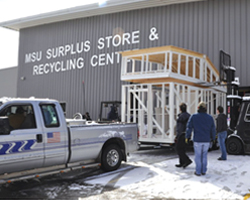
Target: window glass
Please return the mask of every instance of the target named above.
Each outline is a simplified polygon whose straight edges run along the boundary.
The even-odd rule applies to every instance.
[[[250,105],[249,103],[247,109],[244,120],[247,122],[250,122]]]
[[[244,110],[243,110],[245,106],[245,103],[242,103],[239,108],[240,110],[237,122],[237,125],[239,125],[241,117],[242,117],[242,114]]]
[[[0,116],[7,116],[9,119],[9,123],[11,127],[12,130],[21,129],[32,129],[36,128],[36,122],[34,112],[32,105],[22,104],[16,105],[9,105],[4,108],[0,113]]]
[[[49,104],[45,105],[41,105],[41,110],[43,115],[44,123],[45,127],[58,127],[60,126],[59,122],[58,117],[55,106],[54,104]]]

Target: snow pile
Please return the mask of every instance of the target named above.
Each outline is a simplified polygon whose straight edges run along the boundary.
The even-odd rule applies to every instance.
[[[154,199],[155,197],[165,199],[169,198],[174,199],[245,199],[243,200],[249,199],[250,187],[249,181],[250,175],[249,167],[250,165],[250,161],[249,156],[236,156],[228,155],[228,161],[218,161],[217,159],[220,155],[220,150],[209,152],[208,157],[208,170],[206,175],[198,177],[194,175],[195,167],[194,162],[185,169],[181,168],[176,168],[175,165],[179,162],[177,157],[167,160],[158,162],[151,164],[147,164],[141,161],[140,160],[140,155],[132,154],[131,162],[128,162],[129,166],[118,173],[106,173],[84,182],[91,184],[97,184],[119,188],[119,194],[125,193],[130,195],[125,199],[144,199],[148,197],[147,199]],[[136,194],[132,194],[132,192],[136,192],[138,194],[142,194],[145,198],[137,198]],[[194,155],[190,155],[190,159],[194,160]],[[137,158],[138,157],[139,162],[136,162]],[[109,193],[105,193],[106,197]],[[107,197],[103,199],[111,199]]]

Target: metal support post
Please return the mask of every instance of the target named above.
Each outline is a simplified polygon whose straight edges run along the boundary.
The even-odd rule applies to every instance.
[[[170,134],[170,140],[174,140],[174,107],[175,109],[174,102],[174,83],[172,82],[170,82],[170,87],[169,102],[169,111],[170,109],[169,116],[169,126],[170,132],[169,130]]]

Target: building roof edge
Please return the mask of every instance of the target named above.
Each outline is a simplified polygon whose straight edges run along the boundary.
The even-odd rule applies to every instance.
[[[125,0],[127,1],[121,0],[109,0],[105,5],[101,6],[97,3],[81,6],[74,7],[66,9],[50,12],[32,16],[21,18],[3,22],[0,22],[0,27],[2,27],[18,31],[21,29],[26,28],[47,24],[63,21],[75,19],[88,17],[100,15],[120,12],[139,9],[169,5],[174,4],[187,3],[192,2],[203,1],[207,0]]]

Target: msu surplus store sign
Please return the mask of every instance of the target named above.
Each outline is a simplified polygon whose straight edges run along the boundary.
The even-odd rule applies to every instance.
[[[64,45],[53,48],[49,48],[45,51],[38,51],[25,54],[25,64],[34,63],[32,75],[45,75],[51,73],[56,73],[68,71],[78,69],[83,69],[85,65],[85,58],[81,56],[91,50],[91,41],[87,40],[81,42]],[[114,47],[129,45],[140,44],[140,32],[141,31],[137,30],[130,33],[117,34],[113,36],[100,37],[97,42],[97,46],[98,50],[102,50],[105,48],[107,49],[113,46]],[[91,56],[89,62],[91,67],[103,66],[120,62],[120,54],[117,52],[110,53],[104,53],[96,54]],[[155,27],[150,29],[149,38],[150,41],[158,40],[158,35],[157,31]],[[64,57],[69,56],[74,56],[74,54],[76,58],[67,59],[67,60],[63,59]],[[41,60],[45,58],[47,60],[43,63],[41,63]]]

